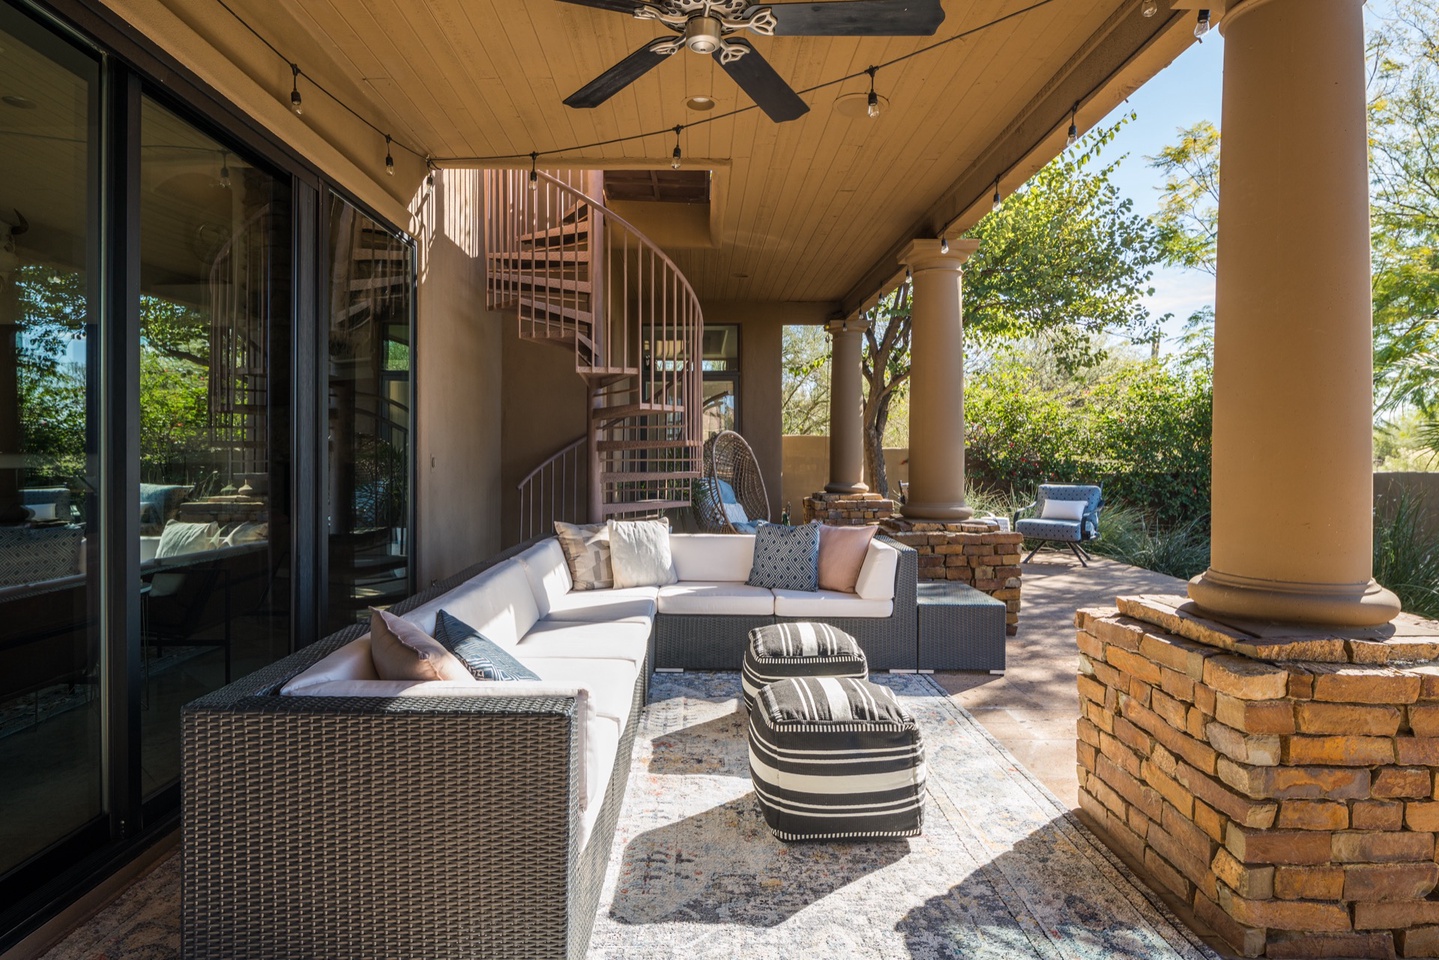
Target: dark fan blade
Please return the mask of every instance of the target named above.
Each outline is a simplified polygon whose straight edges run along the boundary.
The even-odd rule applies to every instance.
[[[564,2],[618,12],[632,15],[641,4],[636,0],[560,0]]]
[[[809,107],[751,44],[743,40],[731,40],[727,43],[748,48],[744,55],[726,64],[722,60],[722,50],[717,50],[711,55],[730,76],[774,122],[779,123],[795,119],[808,112]]]
[[[656,53],[650,49],[657,43],[653,41],[624,59],[571,95],[563,101],[568,106],[578,108],[592,108],[601,104],[672,55]]]
[[[823,3],[786,3],[762,4],[772,9],[777,22],[775,36],[929,36],[934,34],[945,17],[940,0],[835,0]]]

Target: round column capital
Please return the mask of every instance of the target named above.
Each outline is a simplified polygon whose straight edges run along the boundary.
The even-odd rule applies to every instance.
[[[943,251],[945,242],[939,239],[917,238],[910,241],[898,255],[898,262],[909,267],[914,272],[933,270],[946,270],[961,273],[963,264],[978,250],[979,241],[974,239],[956,239],[947,241],[948,251]]]
[[[840,319],[829,320],[825,325],[825,329],[833,336],[848,335],[861,335],[870,326],[869,321],[861,317],[856,318]]]

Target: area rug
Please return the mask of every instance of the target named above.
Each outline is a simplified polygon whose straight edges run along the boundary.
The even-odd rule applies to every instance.
[[[1033,957],[1048,960],[1216,960],[1216,955],[1175,919],[1057,800],[927,676],[883,675],[874,678],[895,691],[923,727],[930,772],[924,831],[919,837],[887,842],[783,844],[768,833],[750,787],[738,673],[656,674],[637,738],[633,767],[590,948],[591,960],[700,960],[706,958],[861,960],[1010,960]],[[47,954],[45,960],[170,960],[178,956],[179,857],[171,857],[127,890],[123,896]]]
[[[641,960],[717,958],[902,958],[906,960],[1050,958],[1156,960],[1217,956],[1174,918],[1074,816],[930,678],[922,675],[880,675],[873,679],[893,689],[922,726],[929,765],[929,793],[922,836],[885,842],[784,844],[771,836],[755,804],[750,782],[739,676],[726,673],[656,674],[636,744],[634,764],[589,954],[591,960]]]

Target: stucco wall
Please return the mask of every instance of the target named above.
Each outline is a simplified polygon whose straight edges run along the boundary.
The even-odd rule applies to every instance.
[[[1380,472],[1374,474],[1376,508],[1383,512],[1403,491],[1421,499],[1427,511],[1426,530],[1430,536],[1439,539],[1439,473],[1397,472]]]
[[[823,489],[828,480],[829,457],[829,441],[827,436],[784,435],[782,439],[783,453],[783,484],[780,505],[782,510],[784,500],[790,501],[792,518],[800,517],[803,498]],[[908,448],[885,448],[886,472],[892,497],[898,500],[898,482],[908,480]]]
[[[741,379],[740,396],[740,431],[752,447],[759,462],[771,505],[771,519],[777,520],[783,508],[782,387],[782,335],[784,325],[822,323],[835,313],[836,304],[819,302],[708,301],[702,304],[705,324],[740,324]]]
[[[424,585],[457,572],[500,549],[500,513],[496,495],[500,487],[501,469],[502,317],[485,309],[485,279],[478,227],[481,195],[479,174],[469,171],[439,172],[433,194],[420,211],[416,363],[418,419],[417,450],[418,483],[417,582]]]

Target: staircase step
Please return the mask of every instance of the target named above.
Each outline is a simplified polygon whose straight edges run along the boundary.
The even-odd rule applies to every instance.
[[[703,472],[696,470],[688,471],[604,471],[600,474],[602,482],[678,480],[695,479],[701,476]]]
[[[590,250],[583,249],[548,250],[544,249],[488,253],[487,259],[493,269],[510,269],[522,265],[552,265],[577,268],[588,265],[591,261]]]
[[[680,440],[671,440],[634,439],[630,440],[598,440],[598,450],[602,452],[633,450],[682,449],[691,446],[684,441]]]
[[[526,309],[532,312],[527,316],[540,317],[549,316],[562,318],[593,327],[594,315],[592,311],[574,306],[552,303],[535,297],[523,295],[517,298],[521,319],[527,318]]]
[[[549,276],[543,273],[536,273],[514,269],[492,268],[489,275],[491,283],[505,281],[522,289],[539,290],[559,290],[571,292],[589,293],[593,290],[590,280],[558,276]]]
[[[680,403],[671,404],[651,402],[642,402],[599,408],[592,412],[592,418],[596,420],[612,420],[647,414],[680,414],[684,412],[684,405]]]
[[[639,374],[639,368],[607,366],[582,366],[577,368],[576,372],[592,386],[600,387],[612,385]]]
[[[582,220],[575,223],[562,224],[545,230],[519,234],[517,238],[521,243],[543,246],[553,246],[555,241],[560,243],[571,242],[578,242],[582,239],[587,239],[589,235],[587,220]]]
[[[619,503],[605,503],[602,508],[602,515],[606,517],[624,514],[645,513],[658,513],[670,509],[690,507],[690,500],[656,499]]]

